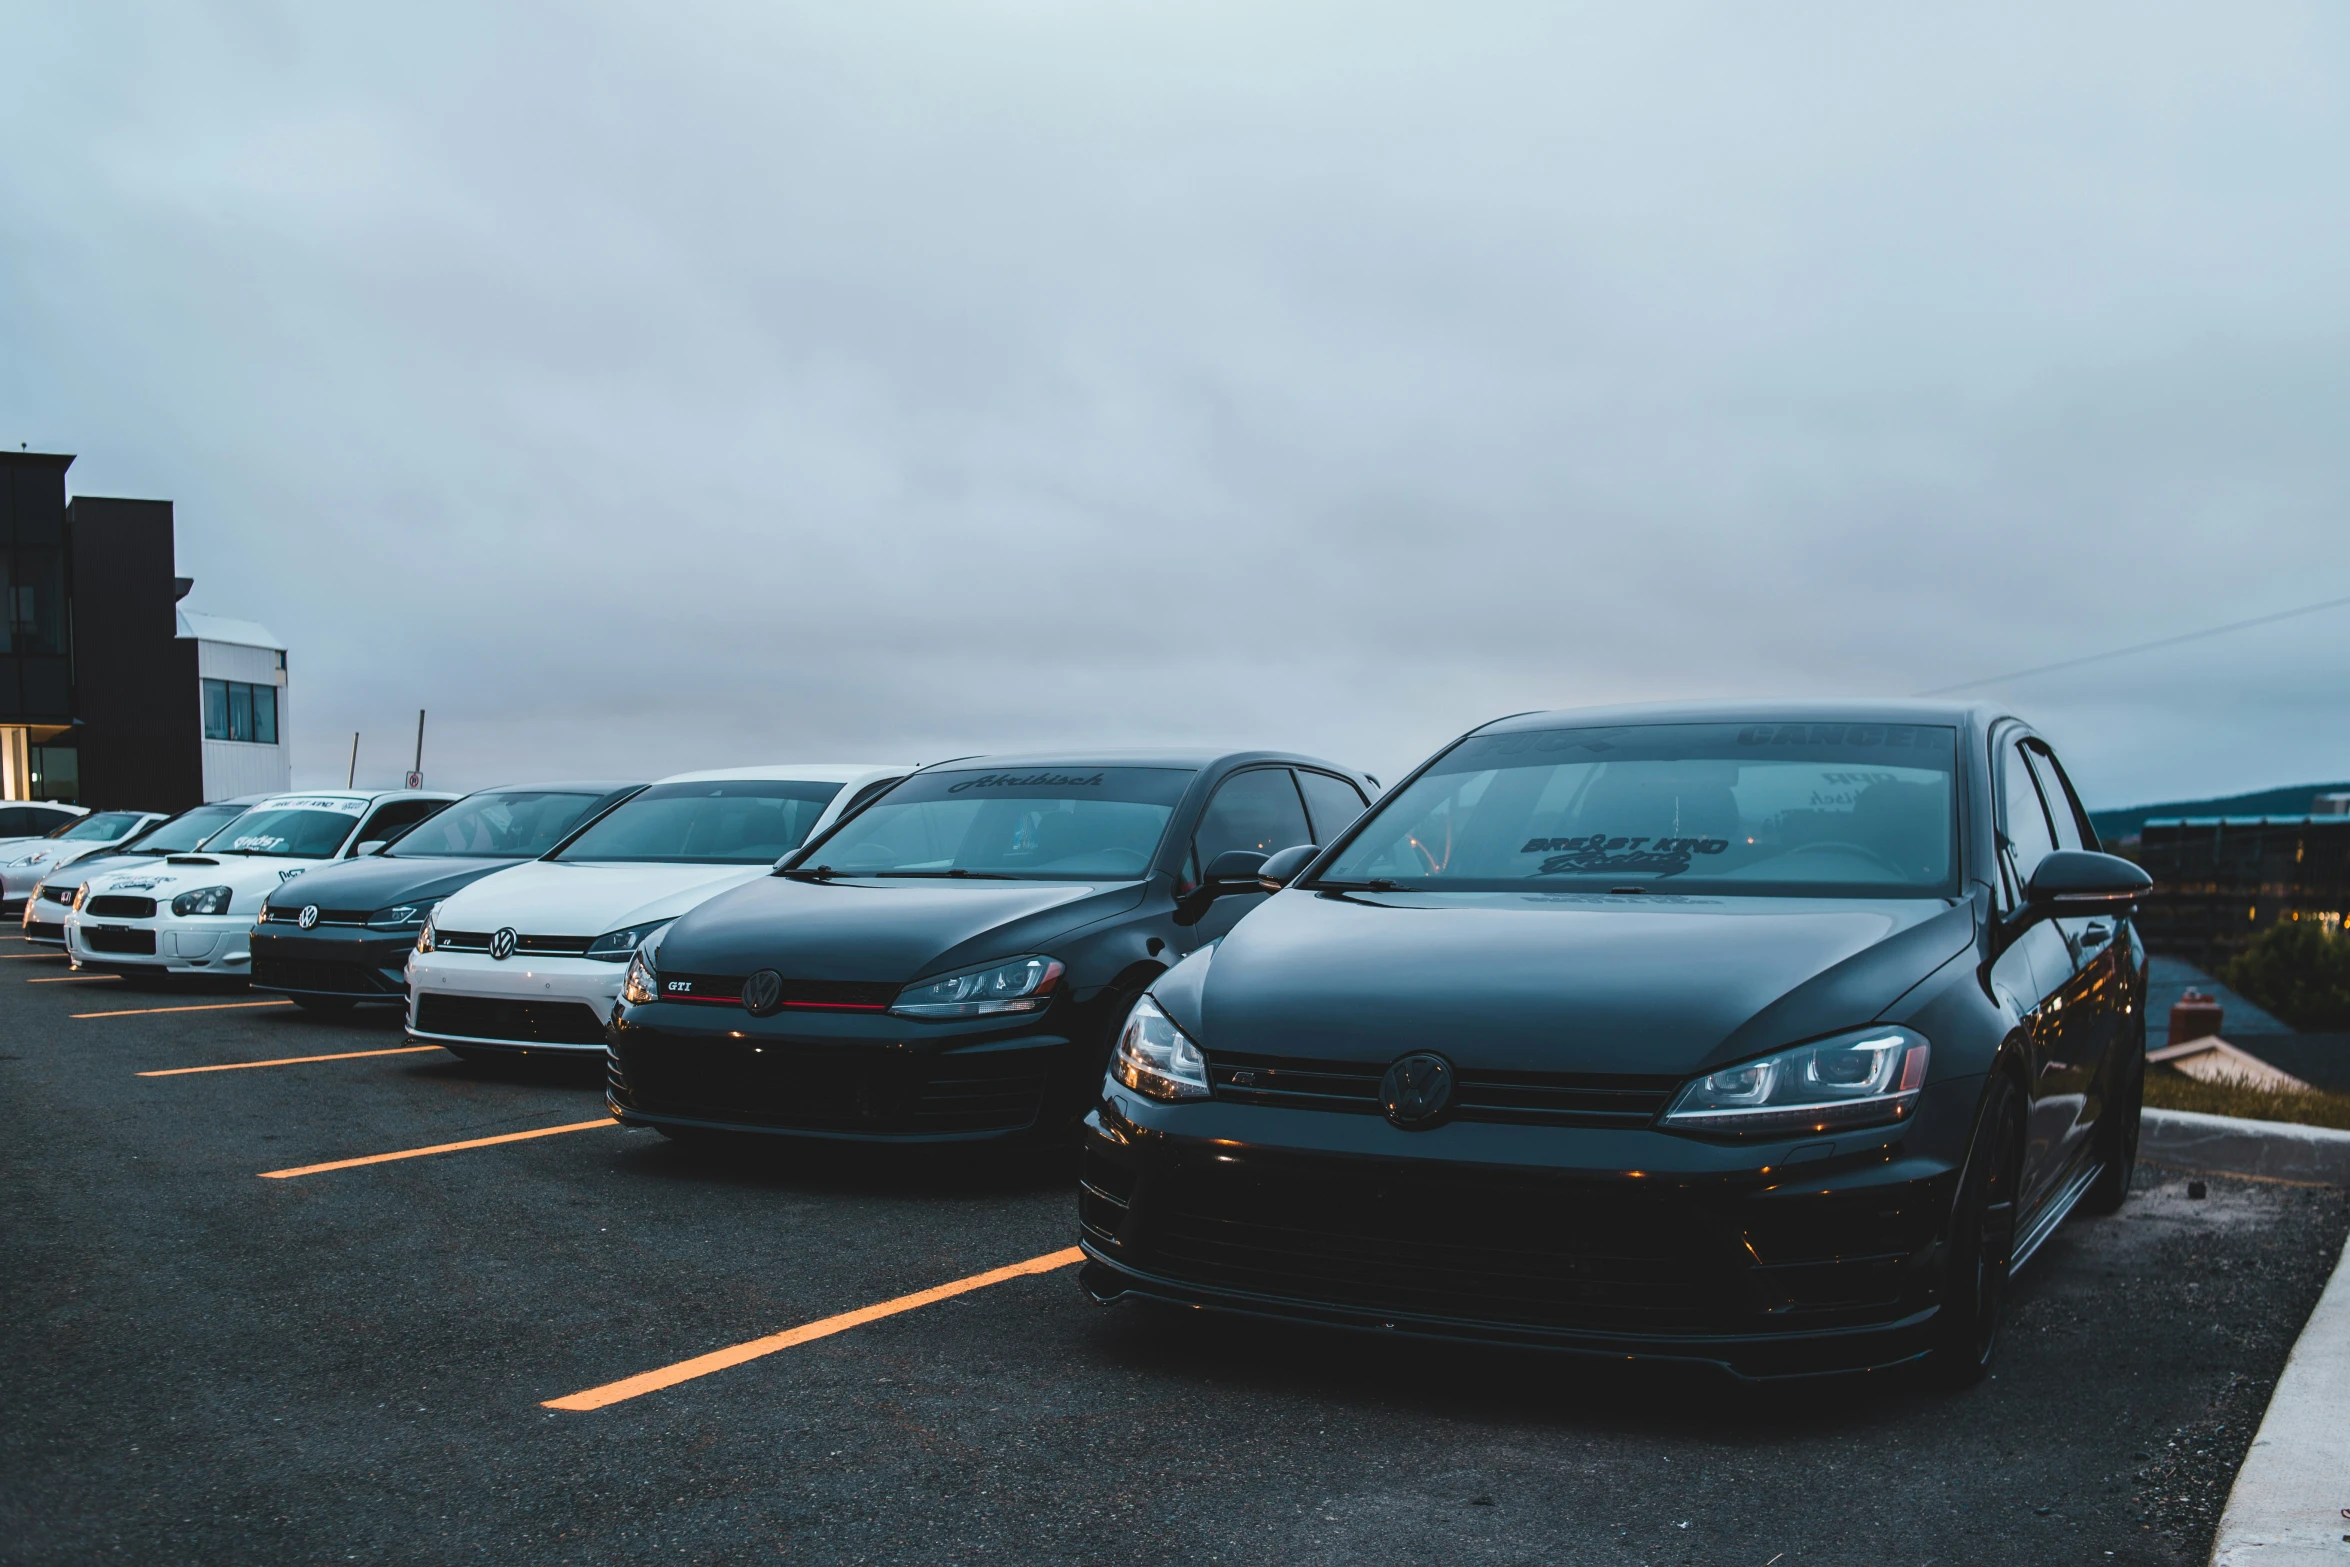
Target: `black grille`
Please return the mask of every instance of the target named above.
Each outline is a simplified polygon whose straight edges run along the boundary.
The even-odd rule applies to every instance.
[[[103,918],[145,919],[155,917],[157,910],[156,899],[122,895],[98,895],[87,900],[83,912],[89,916]]]
[[[583,937],[517,934],[515,955],[582,955],[592,945],[594,937]],[[461,952],[488,952],[492,932],[438,931],[435,936],[435,949]]]
[[[634,1106],[649,1113],[786,1129],[912,1135],[1016,1130],[1035,1122],[1044,1089],[1050,1050],[920,1054],[887,1044],[823,1046],[781,1041],[670,1038],[626,1044],[618,1064]]]
[[[417,1029],[421,1033],[538,1044],[594,1045],[604,1041],[604,1020],[596,1010],[580,1002],[518,1001],[427,993],[419,997]]]
[[[147,929],[123,929],[85,925],[80,928],[83,947],[93,952],[140,955],[155,955],[155,931]]]
[[[1663,1109],[1681,1080],[1673,1076],[1472,1071],[1455,1069],[1454,1120],[1562,1126],[1629,1127],[1649,1125]],[[1384,1064],[1328,1062],[1301,1058],[1216,1054],[1209,1059],[1209,1075],[1217,1098],[1247,1103],[1378,1114]]]
[[[382,974],[364,964],[269,957],[256,953],[252,959],[250,983],[257,988],[344,995],[385,996],[404,994],[404,986],[386,980]]]
[[[79,888],[75,886],[49,885],[44,884],[39,892],[39,899],[68,906]]]
[[[886,1011],[902,987],[896,983],[787,978],[782,981],[779,1007],[809,1010]],[[739,1005],[744,977],[662,973],[665,999],[674,1001]],[[679,982],[693,987],[683,993],[666,988]]]
[[[331,910],[322,908],[315,922],[318,926],[340,926],[347,927],[364,926],[373,910]],[[274,923],[281,922],[298,924],[302,906],[269,905],[264,909],[264,922]]]
[[[52,941],[62,941],[64,928],[62,924],[38,921],[28,921],[22,927],[24,935],[29,939]]]
[[[1890,1226],[1863,1210],[1809,1209],[1795,1227],[1837,1239],[1829,1256],[1783,1264],[1752,1245],[1737,1207],[1666,1189],[1639,1191],[1564,1177],[1255,1156],[1231,1167],[1193,1161],[1129,1194],[1117,1194],[1087,1177],[1080,1194],[1081,1218],[1098,1237],[1122,1232],[1126,1257],[1144,1270],[1200,1284],[1359,1309],[1548,1328],[1693,1333],[1812,1326],[1840,1312],[1881,1311],[1901,1298],[1905,1278],[1898,1217]]]

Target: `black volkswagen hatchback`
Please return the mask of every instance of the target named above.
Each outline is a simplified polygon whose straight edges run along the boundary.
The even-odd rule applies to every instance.
[[[646,787],[642,782],[587,781],[494,787],[455,800],[376,850],[293,877],[272,892],[251,935],[252,988],[283,993],[308,1010],[341,1011],[362,1003],[406,1003],[405,963],[434,904],[485,876],[545,853],[574,828]]]
[[[1295,877],[1219,942],[1160,977],[1130,1014],[1087,1130],[1079,1216],[1089,1290],[1382,1330],[1712,1362],[1748,1378],[1875,1367],[1927,1358],[1959,1382],[1979,1375],[1995,1341],[2008,1277],[2071,1211],[2117,1208],[2134,1167],[2143,1063],[2145,956],[2128,918],[2148,878],[2104,853],[2053,751],[2025,725],[1993,710],[1906,705],[1629,708],[1525,715],[1482,727],[1441,752],[1308,863],[1277,855],[1265,879]]]
[[[638,950],[608,1034],[609,1106],[621,1121],[671,1133],[754,1132],[825,1138],[950,1141],[1065,1135],[1095,1096],[1113,1034],[1145,987],[1179,957],[1221,934],[1264,896],[1258,876],[1269,852],[1326,839],[1363,810],[1369,778],[1309,757],[1254,752],[1049,755],[962,760],[919,771],[786,859],[778,873],[706,901]]]

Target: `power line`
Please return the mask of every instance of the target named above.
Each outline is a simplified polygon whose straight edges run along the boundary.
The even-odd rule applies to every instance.
[[[2210,628],[2170,636],[2143,643],[1991,677],[1982,678],[1917,693],[1921,697],[1941,696],[1982,686],[2014,681],[2215,636],[2349,605],[2350,597],[2340,597]]]

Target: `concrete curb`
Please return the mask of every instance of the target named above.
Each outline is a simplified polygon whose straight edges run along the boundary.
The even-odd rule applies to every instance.
[[[2346,1249],[2290,1356],[2258,1432],[2235,1481],[2214,1542],[2211,1567],[2340,1567],[2350,1556],[2350,1420],[2350,1272],[2350,1246]]]
[[[2187,1169],[2316,1184],[2350,1186],[2350,1131],[2149,1108],[2142,1112],[2139,1157],[2151,1163]]]

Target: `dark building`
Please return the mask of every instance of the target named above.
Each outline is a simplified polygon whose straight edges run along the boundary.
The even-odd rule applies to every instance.
[[[2155,892],[2142,910],[2140,927],[2153,949],[2207,963],[2230,954],[2263,929],[2280,921],[2311,920],[2336,933],[2350,904],[2350,814],[2156,818],[2143,823],[2136,857],[2155,882]]]
[[[67,801],[88,806],[178,810],[212,797],[259,787],[284,788],[283,649],[214,645],[223,636],[243,645],[272,640],[258,627],[182,615],[177,605],[192,584],[175,573],[172,503],[66,495],[67,455],[0,452],[0,582],[7,612],[0,620],[0,797]],[[248,712],[266,696],[271,728],[265,744],[231,726],[225,703],[238,681],[204,678],[216,672],[241,677]],[[207,660],[238,662],[234,670],[199,667]],[[216,704],[225,710],[218,727],[206,715]],[[239,628],[214,635],[199,626]]]

